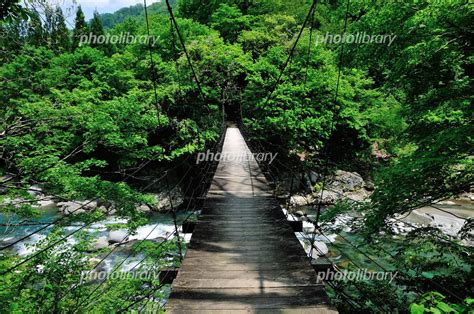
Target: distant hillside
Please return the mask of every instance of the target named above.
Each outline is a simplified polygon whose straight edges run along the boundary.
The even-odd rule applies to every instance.
[[[122,8],[113,13],[104,13],[100,14],[100,15],[104,28],[111,28],[118,24],[123,22],[128,18],[144,18],[144,11],[143,4],[138,4],[131,6]],[[156,14],[160,13],[167,12],[166,4],[164,0],[152,4],[148,6],[148,14]],[[170,0],[170,4],[174,7],[176,3],[176,0]]]

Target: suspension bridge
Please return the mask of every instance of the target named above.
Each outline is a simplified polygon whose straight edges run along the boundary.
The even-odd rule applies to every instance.
[[[272,190],[237,127],[229,127],[226,131],[222,153],[248,157],[237,161],[221,160],[218,165],[205,201],[202,212],[195,227],[187,252],[177,276],[172,285],[172,291],[167,308],[169,312],[198,311],[206,312],[235,311],[247,312],[252,310],[275,312],[294,310],[311,313],[338,313],[327,305],[328,300],[322,283],[317,276],[273,194]]]
[[[165,284],[172,282],[170,298],[166,304],[166,311],[172,313],[254,312],[275,313],[337,313],[334,307],[330,306],[324,285],[330,286],[355,312],[360,312],[360,301],[347,294],[344,289],[319,279],[313,265],[295,235],[295,229],[286,218],[260,166],[264,166],[267,173],[271,173],[268,166],[258,164],[243,137],[240,129],[234,126],[224,127],[226,113],[222,105],[223,131],[224,144],[217,140],[212,150],[217,153],[216,147],[222,145],[222,154],[247,157],[239,160],[221,160],[215,169],[214,162],[207,162],[193,173],[193,167],[189,164],[178,182],[170,186],[169,177],[173,177],[174,168],[166,170],[161,176],[138,191],[143,192],[156,183],[165,181],[169,200],[173,199],[171,193],[182,185],[188,198],[182,207],[185,211],[202,208],[185,255],[179,270],[163,271],[159,285],[151,285],[144,290],[120,299],[116,313],[122,313],[139,306],[138,312],[149,310],[148,304],[151,300],[161,308],[163,302],[156,302],[155,292]],[[284,63],[264,102],[266,106],[280,83],[306,25],[310,25],[310,48],[313,28],[313,17],[318,0],[314,0]],[[97,284],[88,294],[77,299],[72,307],[76,313],[94,311],[94,306],[112,287],[105,279]],[[201,98],[206,104],[206,98],[168,1],[166,1],[170,17],[174,51],[176,38],[180,43]],[[23,259],[2,272],[0,276],[10,273],[47,251],[90,226],[95,221],[91,221]],[[173,215],[175,230],[159,245],[164,245],[168,240],[177,239],[179,249],[181,245],[179,225],[184,226],[190,216],[178,223],[176,216],[177,209],[170,200],[170,207],[166,213]],[[63,216],[0,248],[1,252],[53,226],[61,224],[67,219]],[[158,116],[161,109],[158,103],[153,55],[150,47],[150,61],[155,103]],[[341,235],[336,234],[383,271],[389,271],[370,256]],[[343,46],[341,46],[336,87],[334,93],[334,105],[337,103],[342,64]],[[127,238],[128,234],[95,264],[89,273],[98,268]],[[352,260],[338,244],[332,243],[333,247],[353,265],[358,269],[363,268]],[[59,303],[69,297],[80,285],[72,285],[55,302]],[[125,182],[145,167],[151,160],[146,160],[121,181]],[[432,280],[433,286],[462,301],[458,295]],[[120,271],[120,266],[132,256],[132,252],[114,266],[110,273]],[[147,240],[158,225],[157,223],[147,236],[138,243],[137,248]],[[139,269],[148,256],[146,255],[130,270]],[[144,7],[147,33],[150,34],[145,0]],[[346,30],[349,4],[348,0],[345,14],[344,33]],[[311,245],[311,253],[316,249],[314,239],[306,239]],[[203,183],[208,175],[212,176],[212,183]],[[79,211],[96,198],[78,207],[75,211]],[[26,220],[16,225],[21,226],[30,223]],[[391,258],[396,259],[390,252],[383,251]],[[380,312],[386,312],[381,306],[376,305]],[[187,186],[182,182],[192,177]],[[318,228],[318,218],[312,222]],[[188,163],[186,159],[176,168]],[[201,207],[202,194],[206,199]],[[319,227],[320,234],[329,240]],[[293,178],[292,168],[287,170]],[[308,59],[312,51],[308,48]],[[290,187],[289,199],[293,195]],[[318,217],[321,207],[318,203]],[[38,172],[48,170],[39,168]],[[356,283],[355,288],[360,289]]]

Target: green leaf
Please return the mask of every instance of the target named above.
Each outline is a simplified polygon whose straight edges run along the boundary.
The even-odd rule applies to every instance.
[[[421,305],[414,303],[410,305],[409,309],[411,314],[423,314],[425,311],[425,306],[423,305]]]

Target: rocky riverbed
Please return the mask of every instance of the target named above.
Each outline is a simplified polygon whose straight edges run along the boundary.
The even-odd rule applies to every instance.
[[[19,206],[27,201],[40,211],[39,216],[28,221],[28,224],[21,226],[14,226],[22,220],[10,216],[0,215],[0,247],[8,245],[40,229],[41,231],[22,241],[13,245],[10,250],[22,257],[32,253],[35,249],[35,244],[44,239],[53,227],[47,224],[65,215],[72,215],[89,212],[97,209],[107,213],[106,218],[92,224],[82,230],[92,235],[93,239],[90,244],[89,253],[118,246],[110,256],[101,264],[101,268],[107,270],[113,267],[116,261],[129,253],[134,244],[141,240],[145,239],[156,242],[160,242],[174,237],[175,226],[171,215],[164,211],[170,208],[170,201],[175,208],[180,206],[184,200],[182,193],[178,188],[174,193],[160,193],[152,194],[157,200],[155,204],[144,204],[137,206],[137,210],[146,214],[149,218],[149,223],[138,228],[135,232],[130,234],[128,230],[124,228],[120,229],[120,225],[126,225],[127,220],[116,216],[116,209],[113,204],[99,201],[83,200],[60,202],[53,197],[44,194],[40,187],[32,186],[28,192],[36,199],[35,203],[22,199],[4,200],[2,204],[9,204]],[[132,267],[144,257],[139,254],[129,258],[121,267],[123,271]],[[79,221],[63,228],[66,234],[76,231],[84,225]],[[184,211],[178,211],[177,221],[185,219],[192,213]],[[67,238],[67,243],[73,244],[77,241],[74,237]],[[185,241],[189,241],[190,235],[186,234],[184,237]]]

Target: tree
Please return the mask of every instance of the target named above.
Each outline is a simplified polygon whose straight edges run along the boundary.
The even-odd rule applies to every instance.
[[[53,26],[51,34],[51,38],[52,48],[57,51],[65,51],[69,50],[70,45],[69,34],[65,23],[65,19],[61,8],[57,5],[54,15],[53,22]]]
[[[348,59],[356,66],[365,67],[383,89],[384,93],[391,94],[401,103],[401,112],[407,125],[402,137],[398,137],[397,148],[398,158],[394,159],[389,167],[381,170],[377,175],[379,186],[372,197],[372,210],[368,220],[369,227],[377,229],[385,226],[385,217],[402,213],[447,197],[453,196],[468,190],[474,179],[473,172],[473,145],[474,131],[473,108],[471,96],[472,42],[470,38],[471,21],[474,16],[474,11],[468,4],[461,1],[434,3],[430,2],[394,4],[366,8],[367,12],[351,27],[356,31],[364,30],[373,34],[385,34],[393,32],[397,37],[392,46],[382,48],[378,45],[364,45],[353,52]]]
[[[241,31],[249,26],[249,21],[246,16],[243,16],[240,10],[235,6],[230,6],[226,4],[221,4],[217,10],[213,14],[211,18],[211,25],[214,29],[218,30],[223,38],[228,42],[232,43],[236,41]]]
[[[92,38],[97,38],[104,37],[105,32],[104,31],[102,23],[101,18],[97,10],[94,14],[90,24],[90,33],[92,34]],[[101,50],[108,55],[109,55],[111,51],[111,47],[110,43],[104,40],[104,42],[92,41],[91,42],[91,47],[97,48]]]
[[[39,13],[35,10],[33,10],[30,15],[30,18],[28,22],[27,31],[27,42],[35,46],[39,46],[45,43],[45,36],[44,31]]]
[[[81,36],[86,35],[84,36],[89,36],[89,29],[86,23],[84,14],[80,6],[79,6],[76,13],[75,22],[75,26],[73,32],[72,46],[73,50],[79,47],[80,40]]]
[[[98,36],[104,35],[104,32],[100,16],[98,12],[96,10],[93,15],[93,18],[90,24],[90,31],[93,35]]]
[[[21,5],[19,0],[5,0],[0,3],[0,21],[8,23],[15,21],[24,20],[28,20],[29,11]]]

